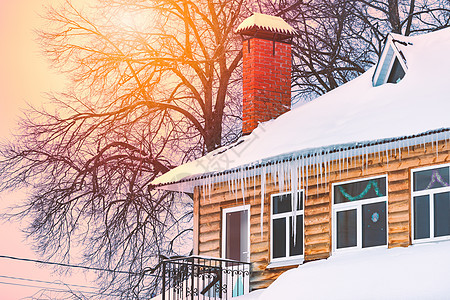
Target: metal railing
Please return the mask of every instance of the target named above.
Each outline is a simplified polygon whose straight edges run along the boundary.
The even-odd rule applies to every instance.
[[[197,256],[192,256],[163,260],[161,264],[162,270],[162,300],[201,299],[228,299],[245,294],[249,292],[250,272],[251,265],[250,263],[224,259],[209,258]]]

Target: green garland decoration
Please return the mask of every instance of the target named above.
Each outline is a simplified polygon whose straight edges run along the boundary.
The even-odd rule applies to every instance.
[[[372,186],[375,192],[378,197],[382,197],[384,196],[380,191],[377,183],[376,180],[370,180],[362,193],[354,197],[349,194],[345,191],[343,187],[339,186],[339,190],[344,197],[348,200],[350,201],[354,201],[361,200],[369,191],[372,188]]]

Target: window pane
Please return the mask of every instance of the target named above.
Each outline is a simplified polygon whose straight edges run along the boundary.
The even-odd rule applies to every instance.
[[[416,172],[413,175],[414,183],[413,190],[417,191],[442,187],[449,186],[449,167],[439,168],[435,169]]]
[[[414,211],[414,239],[430,238],[430,217],[429,198],[428,194],[427,195],[414,197],[413,201]]]
[[[439,193],[434,195],[434,233],[435,237],[450,235],[450,191],[445,193]]]
[[[350,210],[337,212],[337,249],[343,248],[357,246],[357,224],[356,226],[357,218],[356,209],[352,209],[354,210]]]
[[[334,186],[334,203],[336,204],[355,201],[386,196],[386,177],[361,181],[346,184],[338,185]]]
[[[288,193],[290,194],[286,194],[275,196],[273,198],[273,209],[272,207],[273,214],[283,213],[292,211],[292,200],[291,198],[292,194]],[[302,204],[303,204],[302,197],[302,193],[298,193],[298,195],[297,210],[301,210],[303,209]]]
[[[272,246],[273,252],[273,258],[278,258],[287,256],[286,255],[286,220],[285,218],[281,218],[279,219],[273,219],[273,235],[272,242],[273,248]]]
[[[386,234],[386,201],[377,203],[362,205],[362,248],[384,245],[386,245],[387,241]]]
[[[294,243],[294,233],[292,230],[293,226],[292,225],[292,217],[289,218],[289,223],[290,245],[290,256],[301,255],[303,254],[303,215],[299,215],[297,216],[296,217],[296,229],[295,246]]]
[[[398,82],[404,77],[405,73],[397,57],[395,57],[395,60],[390,74],[387,81],[389,83],[396,83]]]

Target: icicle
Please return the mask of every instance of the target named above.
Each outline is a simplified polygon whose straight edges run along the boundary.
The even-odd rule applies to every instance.
[[[221,180],[221,188],[222,190],[225,186],[225,173],[222,173]]]
[[[237,191],[238,190],[237,183],[237,169],[233,174],[233,193],[235,196],[236,203],[238,202],[238,198]]]
[[[230,172],[227,172],[226,174],[226,178],[228,185],[228,193],[231,194],[231,189],[230,176]]]
[[[242,192],[243,205],[247,204],[246,203],[245,198],[245,183],[244,185],[245,180],[245,176],[243,168],[241,167],[239,174],[240,176],[241,194]]]
[[[265,194],[266,184],[266,166],[263,166],[261,170],[261,203],[260,222],[261,240],[263,239],[263,235],[264,209]]]
[[[257,174],[256,170],[256,166],[253,170],[253,188],[254,200],[256,200],[256,172]],[[262,205],[264,205],[263,203]],[[264,167],[265,169],[265,166]]]
[[[316,153],[315,156],[315,166],[316,170],[315,174],[316,180],[316,195],[318,198],[319,184],[319,167],[318,163],[319,165],[318,153]]]
[[[338,167],[339,177],[341,180],[341,149],[339,149],[338,152]]]
[[[307,194],[308,196],[309,179],[309,174],[310,160],[310,156],[308,156],[306,162],[306,167],[305,184],[305,195],[304,199],[306,204]]]
[[[301,191],[303,184],[303,178],[304,174],[303,165],[303,157],[302,155],[299,159],[298,164],[299,180],[299,188]]]
[[[324,171],[325,187],[328,181],[328,152],[325,152],[323,156],[324,164]]]
[[[288,167],[288,161],[283,161],[282,165],[282,169],[284,176],[284,188],[282,192],[284,193],[288,191],[289,189],[290,180],[289,182],[290,173],[290,170],[286,167]]]
[[[271,164],[270,167],[271,179],[273,183],[276,183],[276,168],[275,164]]]
[[[422,136],[422,140],[424,152],[426,152],[426,147],[425,136]]]
[[[328,176],[328,181],[330,181],[331,176],[332,160],[332,153],[329,151],[327,154],[327,161],[328,169],[328,173],[327,178]]]
[[[211,175],[208,175],[208,199],[210,204],[211,202],[211,195],[212,183],[212,179]]]
[[[323,171],[321,170],[323,170],[322,166],[323,167],[322,165],[323,161],[323,156],[320,152],[319,154],[319,158],[320,168],[320,184],[322,187],[323,183]]]
[[[283,162],[280,162],[278,165],[278,178],[279,192],[282,193],[284,189],[284,170],[282,170],[283,166]]]
[[[346,162],[346,174],[348,178],[349,168],[349,149],[347,148],[346,152],[345,150]]]
[[[435,135],[436,150],[436,158],[438,158],[439,147],[438,142],[438,137],[439,136]]]
[[[292,213],[292,223],[293,229],[294,245],[295,247],[296,235],[296,217],[295,217],[297,209],[298,195],[297,191],[298,189],[298,185],[297,187],[298,181],[297,174],[297,170],[294,166],[294,162],[291,161],[290,176],[289,175],[292,192],[291,202],[291,206],[293,209],[291,213]]]
[[[368,169],[369,157],[369,150],[367,145],[366,147],[364,147],[365,149],[366,158],[365,156],[366,169],[366,173]]]
[[[205,204],[206,200],[206,185],[205,178],[202,178],[202,187],[203,201]]]
[[[354,150],[353,148],[349,148],[349,155],[348,153],[349,157],[349,162],[351,168],[352,166],[352,159],[354,151]]]
[[[386,143],[386,151],[385,149],[386,155],[386,162],[388,168],[389,165],[389,155],[388,146]]]

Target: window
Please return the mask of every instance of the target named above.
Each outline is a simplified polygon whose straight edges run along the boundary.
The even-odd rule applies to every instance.
[[[387,199],[386,176],[377,178],[355,181],[333,185],[333,245],[335,251],[364,248],[387,245]]]
[[[272,195],[271,208],[271,262],[275,262],[290,259],[303,258],[303,218],[304,214],[303,205],[303,191],[297,192],[297,210],[293,214],[292,199],[293,193],[288,193]],[[293,216],[297,219],[293,223]],[[296,230],[292,230],[295,226]]]
[[[412,171],[413,184],[412,185],[412,223],[413,242],[417,243],[434,240],[449,239],[450,237],[450,170],[450,165],[430,167]]]

